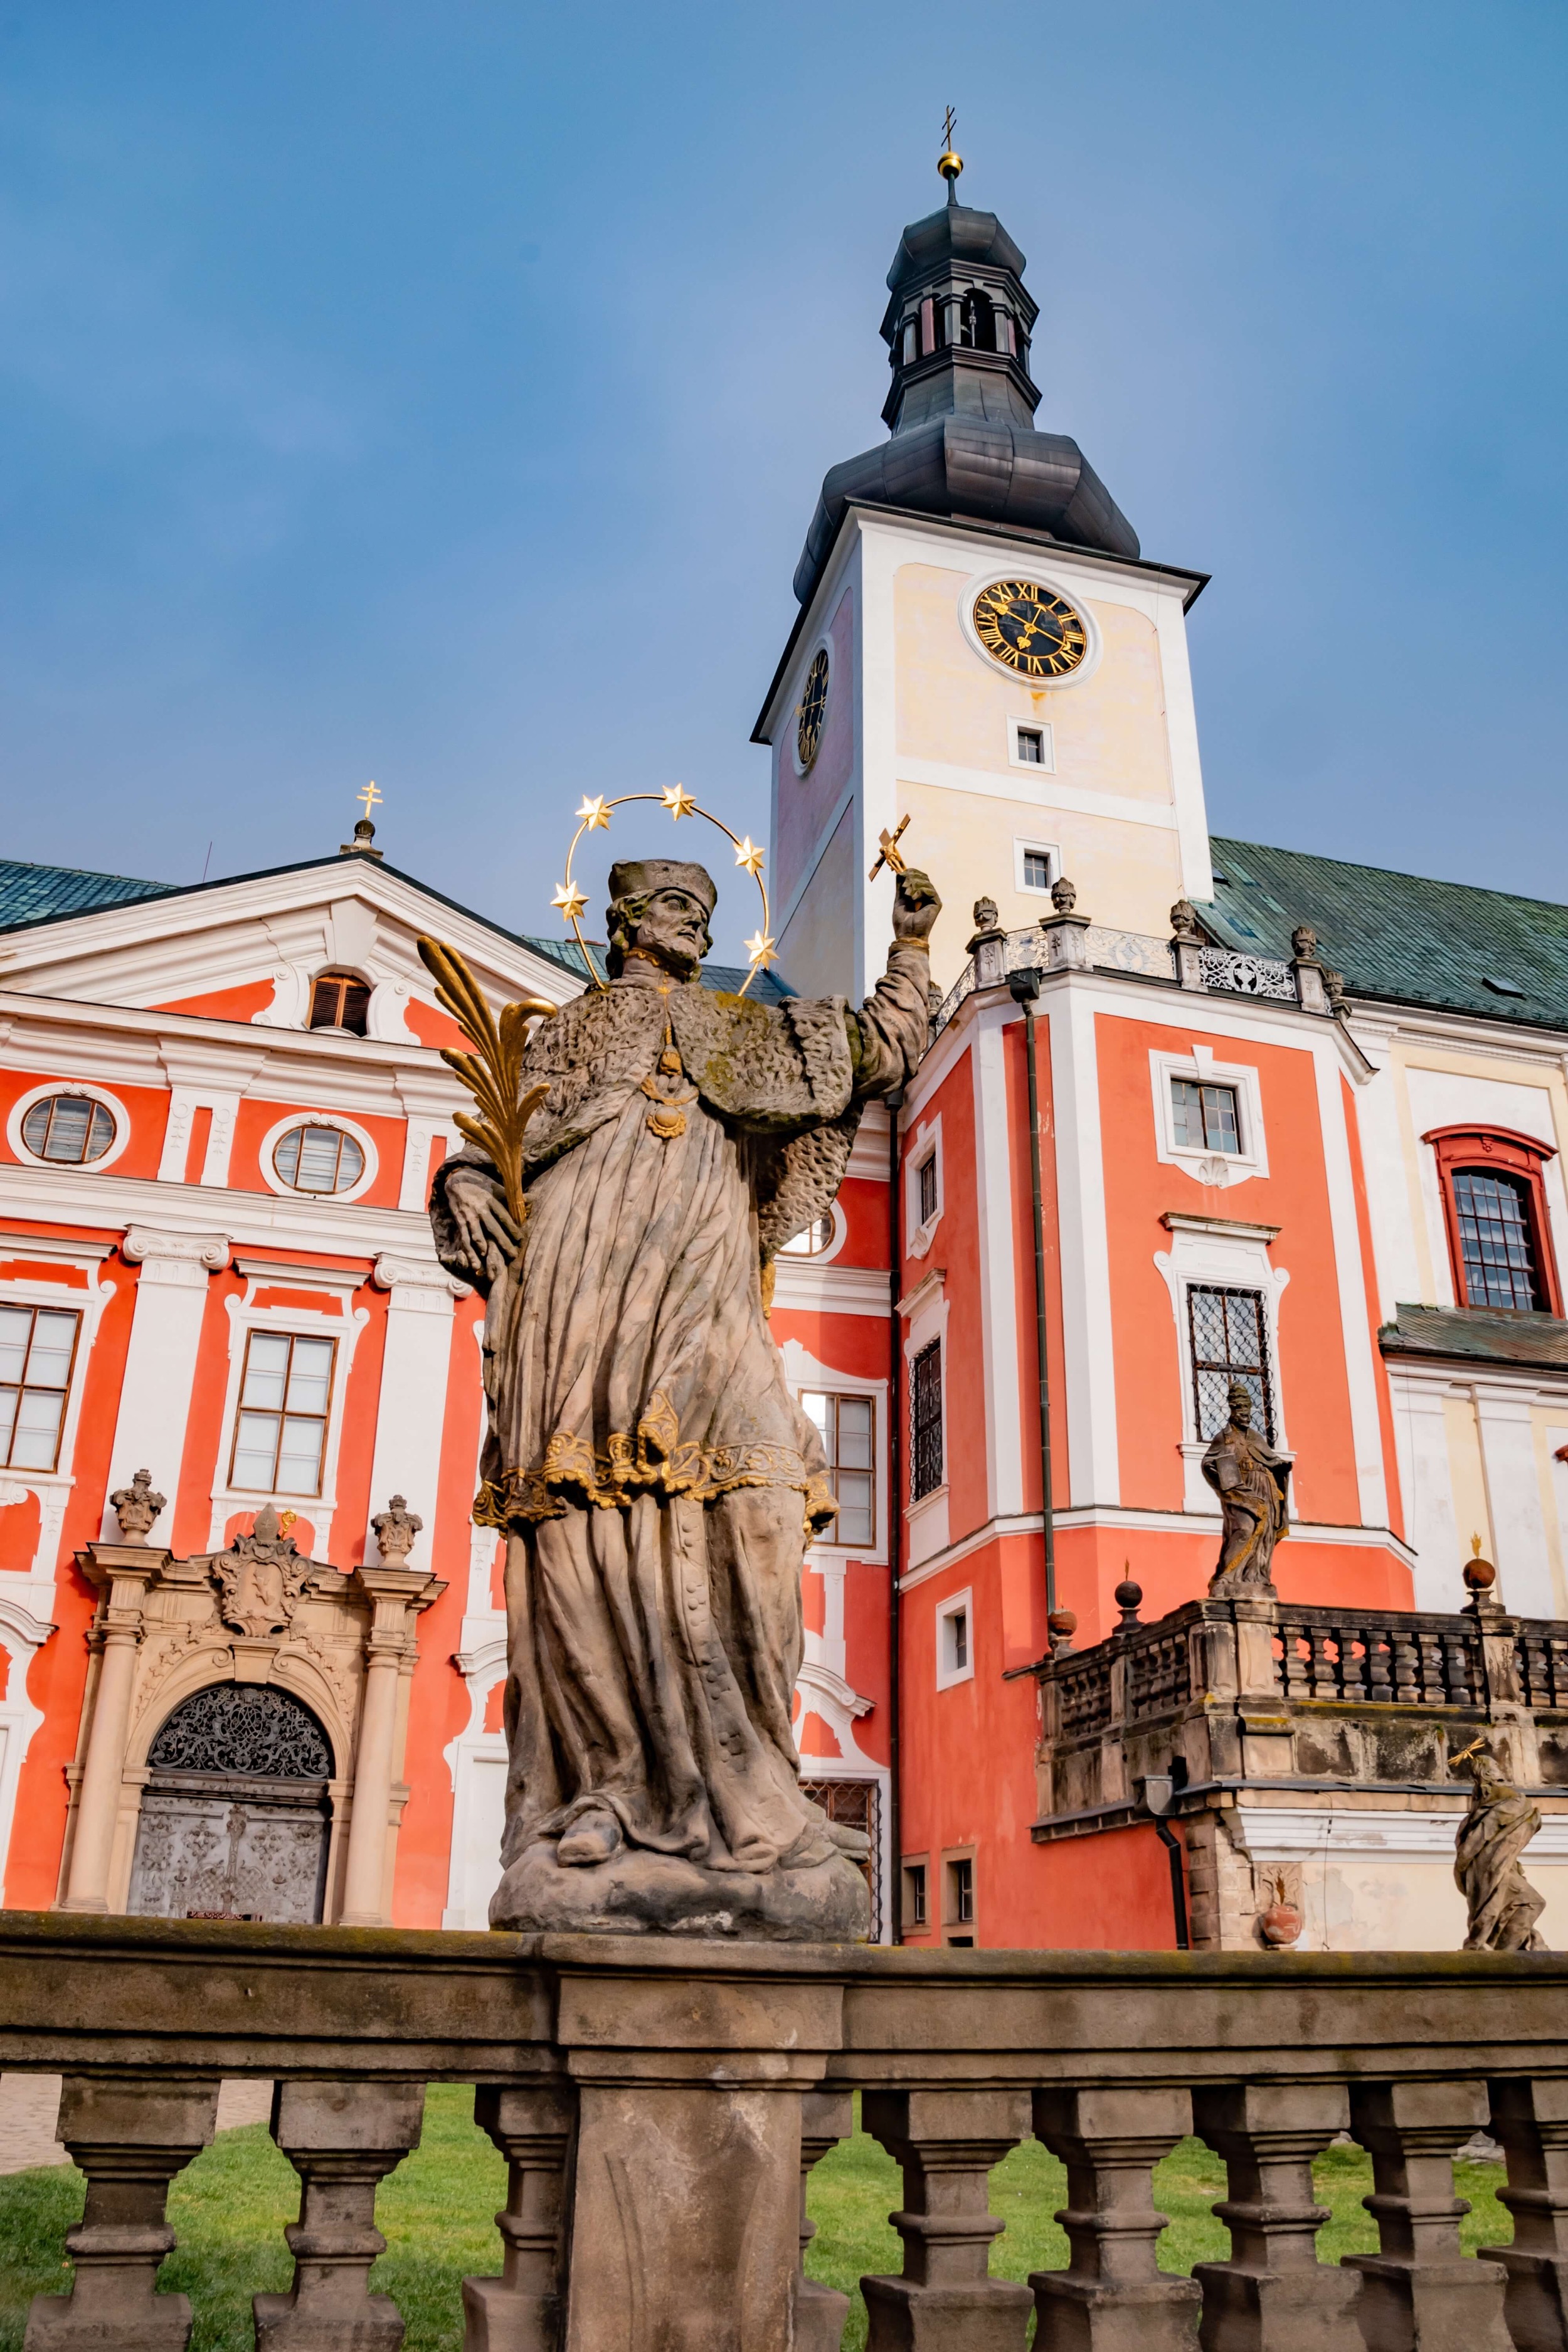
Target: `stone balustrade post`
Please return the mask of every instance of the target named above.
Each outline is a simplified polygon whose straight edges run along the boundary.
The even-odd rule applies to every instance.
[[[1342,2266],[1318,2262],[1315,2240],[1331,2210],[1315,2201],[1311,2160],[1349,2125],[1349,2094],[1338,2084],[1202,2087],[1193,2094],[1194,2128],[1227,2165],[1227,2197],[1212,2209],[1231,2231],[1231,2257],[1194,2268],[1204,2296],[1200,2339],[1205,2352],[1365,2352],[1354,2315],[1360,2282]]]
[[[896,2158],[903,2174],[903,2209],[890,2217],[905,2245],[901,2276],[866,2276],[861,2282],[869,2316],[868,2352],[1023,2352],[1032,2298],[1026,2287],[988,2276],[989,2244],[1005,2227],[987,2210],[988,2173],[1028,2133],[1028,2095],[981,2090],[875,2091],[863,2095],[863,2126]]]
[[[183,2352],[192,2328],[192,2307],[184,2294],[157,2293],[158,2267],[177,2242],[164,2217],[169,2182],[213,2138],[219,2086],[216,2079],[162,2079],[153,2085],[66,2075],[62,2090],[58,2133],[89,2181],[83,2219],[66,2234],[76,2273],[68,2294],[34,2297],[25,2335],[25,2352]]]
[[[509,2182],[506,2207],[495,2216],[504,2248],[501,2276],[463,2280],[464,2352],[557,2352],[564,2320],[563,2238],[566,2168],[575,2120],[575,2100],[568,2084],[543,2083],[521,2088],[481,2086],[476,2092],[475,2118],[508,2160]]]
[[[1152,2206],[1152,2168],[1192,2130],[1192,2101],[1186,2089],[1139,2085],[1081,2090],[1043,2088],[1033,2095],[1034,2132],[1067,2166],[1068,2204],[1055,2216],[1069,2238],[1070,2259],[1068,2270],[1030,2274],[1037,2314],[1037,2342],[1042,2352],[1192,2352],[1203,2291],[1193,2279],[1161,2273],[1155,2246],[1168,2218]]]
[[[810,2170],[833,2147],[854,2133],[852,2094],[845,2090],[806,2091],[802,2099],[800,2193],[800,2267],[795,2285],[795,2352],[838,2352],[851,2301],[848,2295],[805,2277],[805,2256],[817,2228],[805,2209]]]
[[[425,2095],[423,2083],[301,2081],[279,2083],[274,2093],[271,2136],[301,2177],[300,2217],[284,2231],[296,2265],[290,2291],[253,2297],[258,2352],[396,2352],[402,2343],[405,2324],[390,2296],[368,2293],[368,2271],[387,2242],[374,2223],[377,2185],[420,2140]]]
[[[1491,2261],[1461,2259],[1458,2222],[1470,2207],[1453,2194],[1452,2155],[1487,2119],[1486,2092],[1478,2081],[1352,2083],[1350,2093],[1352,2134],[1372,2157],[1375,2193],[1363,2201],[1379,2224],[1379,2254],[1346,2256],[1342,2261],[1363,2276],[1357,2318],[1370,2352],[1510,2352],[1503,2309],[1506,2273]]]
[[[59,1907],[68,1911],[107,1912],[131,1713],[148,1590],[173,1559],[173,1553],[141,1542],[117,1543],[95,1542],[76,1556],[83,1575],[101,1592],[91,1637],[100,1653],[82,1776],[77,1798],[67,1891]]]
[[[1568,2082],[1559,2079],[1509,2078],[1490,2084],[1491,2132],[1504,2147],[1509,2184],[1497,2194],[1515,2223],[1511,2244],[1480,2249],[1480,2259],[1502,2265],[1506,2273],[1505,2316],[1516,2352],[1561,2352],[1568,2333]]]

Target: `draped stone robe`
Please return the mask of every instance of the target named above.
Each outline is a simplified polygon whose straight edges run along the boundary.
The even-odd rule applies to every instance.
[[[764,1316],[758,1276],[781,1244],[826,1213],[837,1191],[864,1101],[905,1085],[927,1041],[929,963],[922,946],[895,942],[887,974],[858,1014],[838,999],[767,1006],[678,982],[639,960],[610,989],[578,997],[534,1031],[525,1078],[551,1088],[529,1129],[525,1249],[489,1287],[484,1363],[489,1420],[476,1517],[507,1533],[509,1792],[503,1864],[594,1811],[613,1812],[628,1845],[686,1858],[708,1869],[760,1873],[821,1861],[837,1850],[819,1810],[801,1793],[790,1706],[803,1647],[800,1582],[805,1544],[835,1513],[820,1437],[793,1400]],[[459,1272],[445,1189],[455,1167],[491,1164],[470,1148],[439,1171],[430,1204],[438,1253]]]

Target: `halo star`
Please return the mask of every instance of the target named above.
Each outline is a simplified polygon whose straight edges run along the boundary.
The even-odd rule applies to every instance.
[[[760,931],[744,942],[751,967],[765,970],[778,959],[773,940]]]
[[[564,920],[570,923],[580,918],[587,904],[586,896],[574,884],[563,883],[554,893],[552,903],[562,914]]]
[[[663,789],[661,795],[663,804],[669,812],[675,821],[696,811],[695,799],[686,792],[682,784],[678,782],[673,786]]]
[[[736,864],[748,871],[755,877],[760,877],[765,855],[765,848],[753,845],[749,836],[736,845]]]
[[[583,803],[576,813],[578,819],[585,824],[588,830],[607,829],[610,823],[610,811],[603,796],[589,798],[585,796]]]

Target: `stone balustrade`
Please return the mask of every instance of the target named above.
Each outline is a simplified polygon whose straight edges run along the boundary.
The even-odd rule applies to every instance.
[[[1329,1005],[1317,963],[1300,964],[1178,939],[1131,932],[1075,919],[1065,927],[1047,917],[1042,922],[1008,932],[995,931],[969,961],[932,1016],[933,1035],[941,1031],[973,991],[1002,984],[1011,971],[1033,967],[1044,974],[1065,970],[1090,971],[1206,992],[1266,998],[1293,1003],[1311,1012],[1327,1013]]]
[[[378,2183],[417,2142],[428,2082],[473,2083],[477,2116],[510,2165],[494,2274],[465,2283],[467,2352],[834,2352],[845,2324],[845,2297],[804,2279],[805,2176],[852,2125],[851,2101],[903,2171],[901,2272],[864,2282],[872,2352],[1023,2352],[1031,2312],[1046,2352],[1564,2352],[1568,2254],[1568,1957],[1020,1953],[413,1932],[0,1914],[0,2065],[64,2073],[60,2132],[89,2182],[64,2291],[34,2301],[26,2352],[184,2351],[191,2316],[183,2296],[157,2291],[169,2181],[213,2136],[219,2077],[251,2074],[275,2082],[272,2131],[302,2183],[290,2291],[256,2298],[257,2341],[270,2352],[396,2352],[403,2324],[388,2298],[370,2293]],[[988,2173],[1030,2131],[1067,2166],[1068,2263],[1018,2284],[993,2275]],[[1150,2168],[1194,2130],[1224,2159],[1231,2253],[1184,2278],[1161,2273]],[[1372,2155],[1379,2252],[1320,2263],[1310,2160],[1346,2130]],[[1513,2242],[1461,2261],[1452,2156],[1488,2120],[1506,2153]]]

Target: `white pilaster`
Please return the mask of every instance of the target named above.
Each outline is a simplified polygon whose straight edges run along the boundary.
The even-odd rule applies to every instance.
[[[137,1467],[146,1466],[173,1507],[177,1492],[211,1272],[228,1264],[229,1236],[210,1233],[178,1233],[132,1224],[122,1245],[124,1257],[141,1267],[100,1529],[105,1538],[119,1534],[107,1496],[129,1482]],[[165,1533],[173,1519],[163,1518]]]
[[[1019,1019],[1010,1000],[980,1010],[971,1057],[974,1093],[983,1367],[984,1379],[987,1471],[987,1517],[1016,1514],[1024,1510],[1016,1253],[1004,1030],[1007,1018]]]
[[[450,1354],[454,1299],[468,1295],[468,1286],[455,1282],[436,1261],[383,1255],[376,1262],[373,1279],[390,1296],[371,1480],[372,1513],[383,1510],[391,1493],[399,1492],[426,1524],[409,1559],[427,1566],[433,1538]],[[366,1558],[380,1558],[373,1530],[366,1530]]]
[[[1406,1538],[1418,1557],[1414,1573],[1415,1606],[1423,1610],[1452,1612],[1463,1606],[1468,1597],[1459,1572],[1470,1547],[1461,1539],[1453,1489],[1449,1437],[1444,1401],[1451,1387],[1448,1375],[1401,1364],[1391,1369],[1391,1390],[1400,1479],[1406,1504]]]
[[[1499,1596],[1511,1614],[1533,1618],[1553,1618],[1560,1612],[1552,1575],[1535,1450],[1531,1393],[1521,1385],[1477,1380],[1470,1387],[1476,1410],[1499,1584]]]
[[[1048,1009],[1059,1234],[1059,1256],[1068,1437],[1069,1504],[1113,1504],[1121,1501],[1115,1370],[1095,1018],[1090,991],[1067,980],[1050,988]]]

